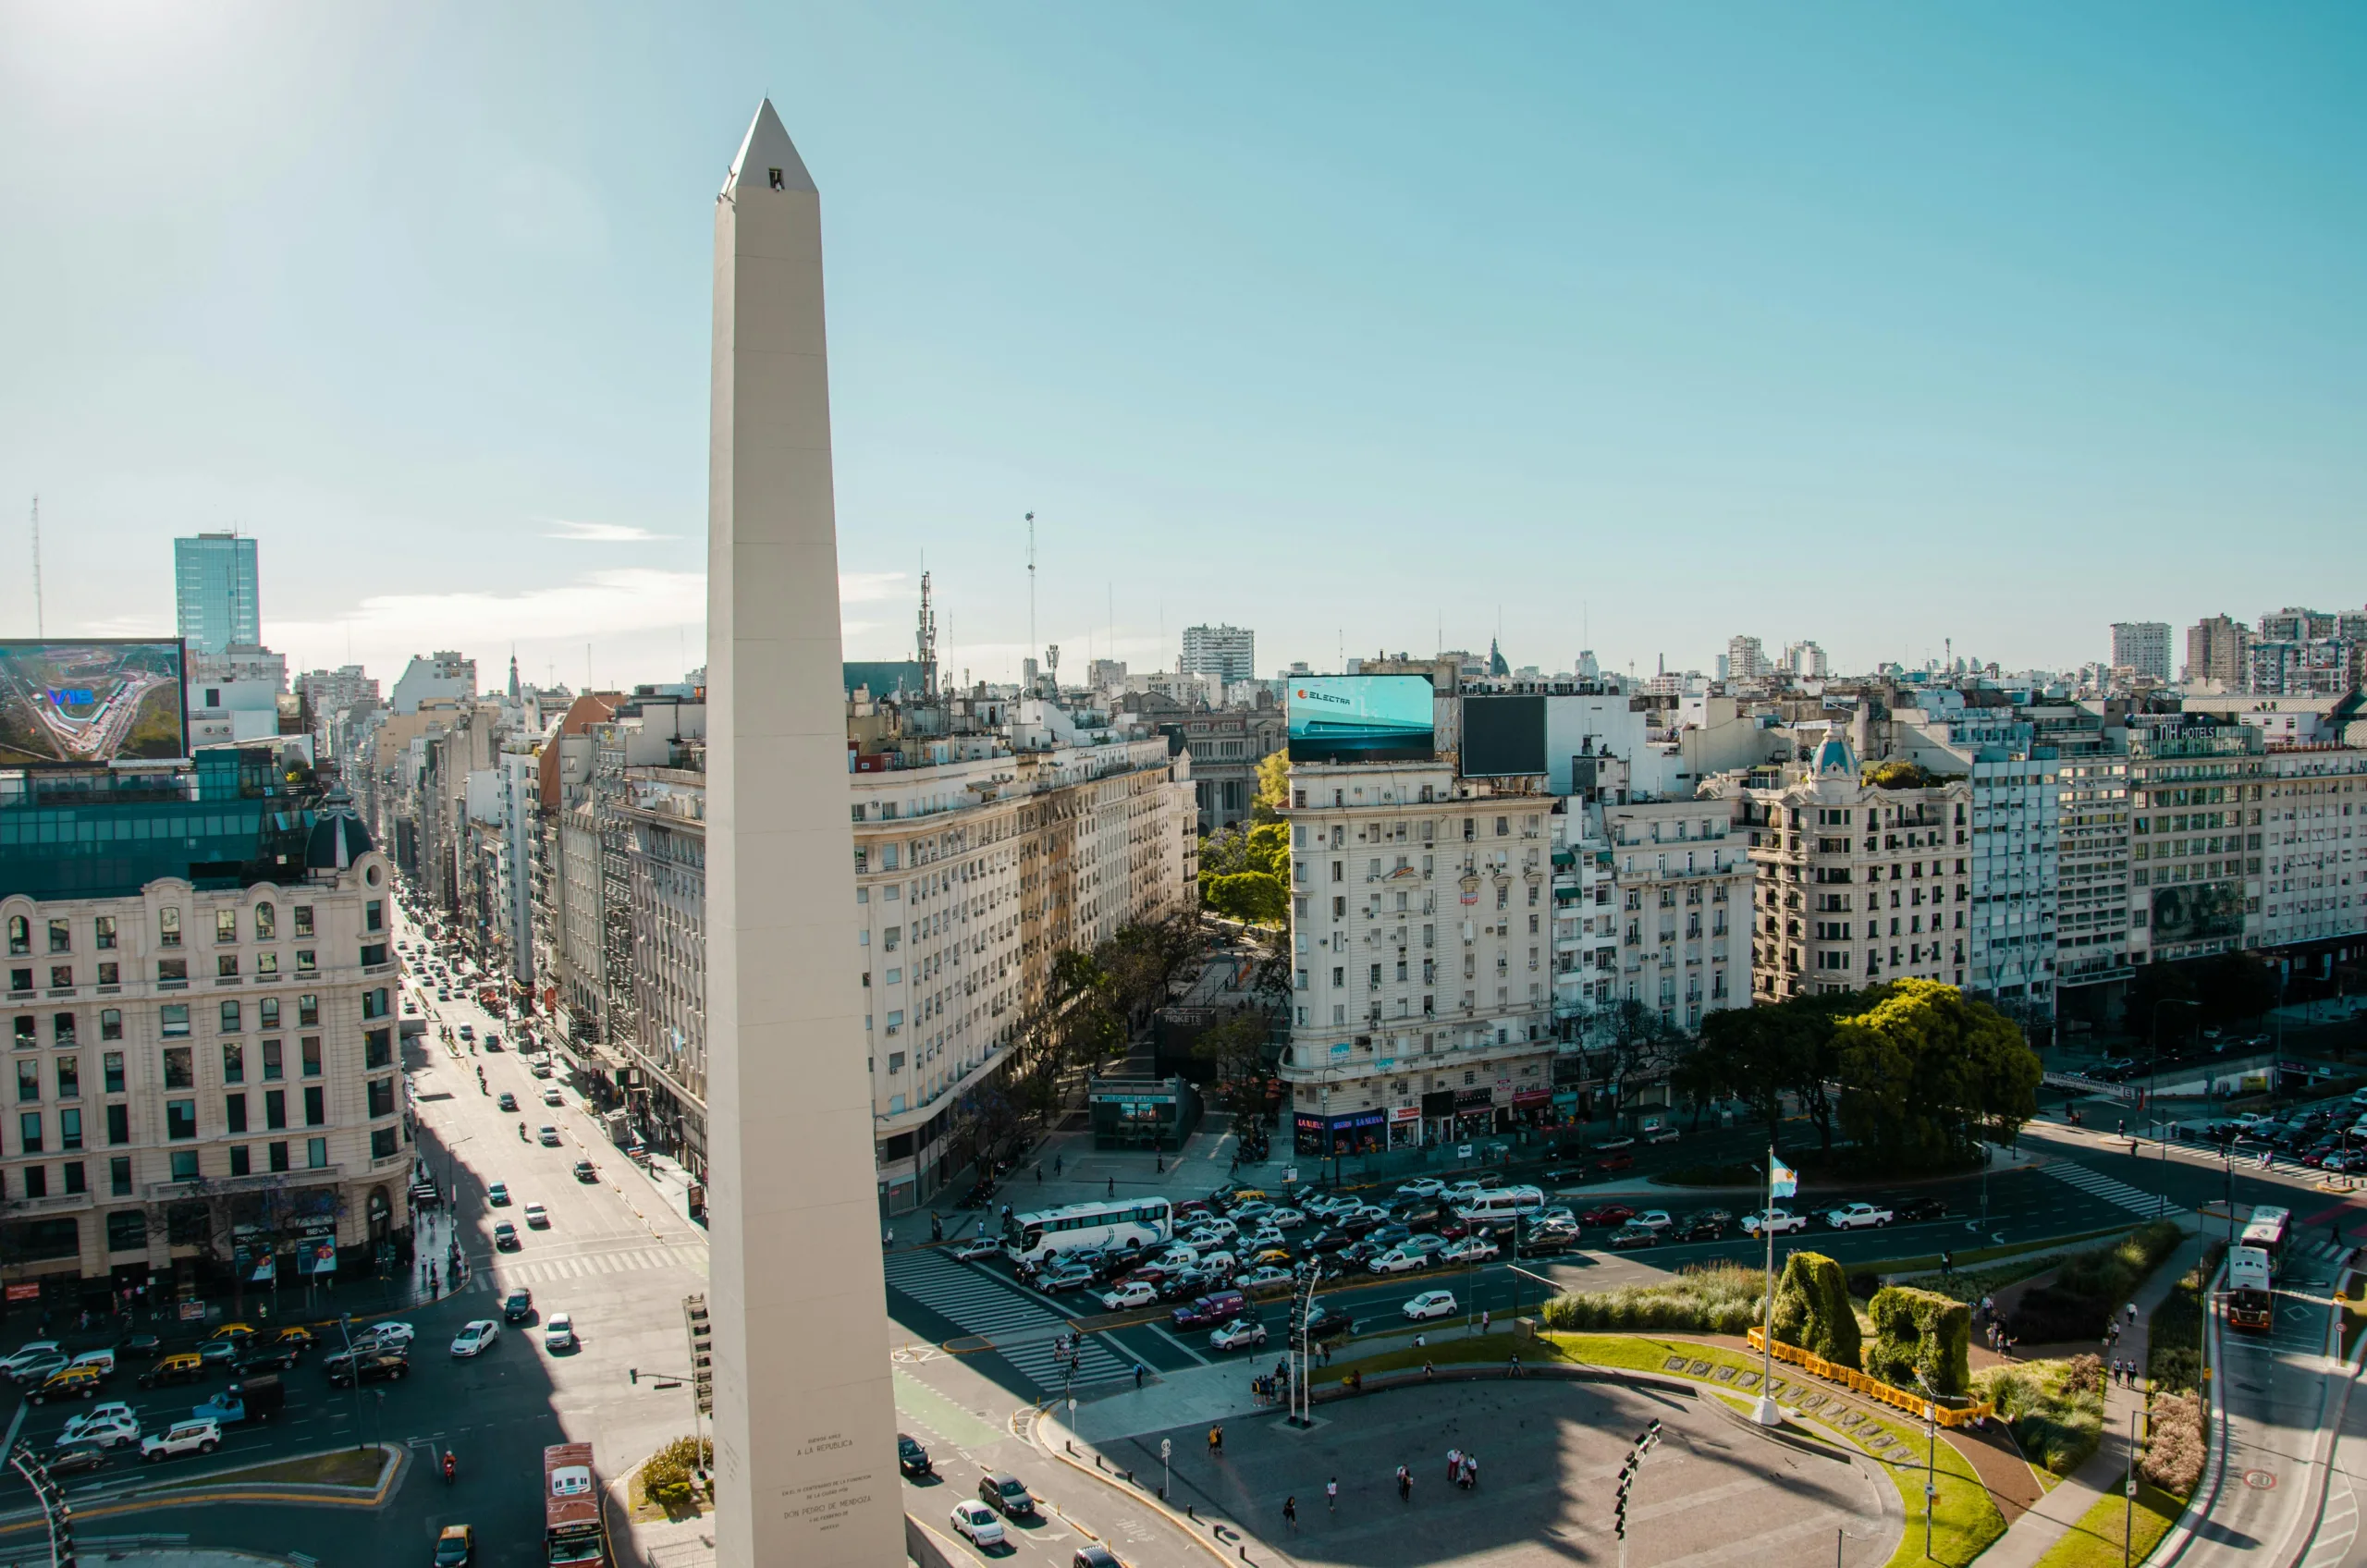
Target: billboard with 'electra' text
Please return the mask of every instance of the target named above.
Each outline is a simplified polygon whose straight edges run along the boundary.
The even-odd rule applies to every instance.
[[[1429,678],[1417,675],[1295,677],[1286,686],[1288,755],[1293,763],[1354,763],[1432,760],[1434,753],[1433,687]]]

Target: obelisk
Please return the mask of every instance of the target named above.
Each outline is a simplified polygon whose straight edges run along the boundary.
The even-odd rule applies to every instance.
[[[859,977],[845,739],[818,192],[768,100],[759,108],[717,202],[715,226],[708,605],[707,945],[710,1281],[719,1568],[873,1568],[904,1560]]]

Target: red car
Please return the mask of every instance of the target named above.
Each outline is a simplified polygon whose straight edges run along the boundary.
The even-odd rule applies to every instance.
[[[1622,1170],[1632,1168],[1635,1162],[1633,1156],[1623,1153],[1609,1156],[1598,1161],[1595,1168],[1599,1170],[1608,1172]]]
[[[1581,1225],[1601,1227],[1614,1227],[1625,1224],[1637,1211],[1619,1204],[1606,1204],[1583,1212],[1578,1216]]]

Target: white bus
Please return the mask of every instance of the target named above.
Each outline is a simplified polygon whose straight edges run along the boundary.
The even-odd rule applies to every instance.
[[[2290,1234],[2291,1215],[2287,1208],[2261,1206],[2253,1208],[2246,1223],[2238,1245],[2243,1248],[2255,1248],[2266,1254],[2273,1271],[2281,1262],[2281,1256]]]
[[[1003,1248],[1012,1261],[1038,1264],[1058,1254],[1112,1244],[1159,1245],[1172,1239],[1172,1220],[1170,1202],[1162,1196],[1076,1204],[1053,1209],[1009,1216],[1004,1224]]]
[[[1486,1190],[1474,1198],[1456,1205],[1456,1215],[1467,1221],[1510,1220],[1515,1217],[1535,1215],[1545,1207],[1545,1195],[1540,1188],[1533,1185],[1516,1185]]]

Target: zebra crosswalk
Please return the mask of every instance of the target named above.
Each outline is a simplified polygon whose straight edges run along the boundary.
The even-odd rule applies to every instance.
[[[2147,1192],[2072,1161],[2056,1160],[2040,1167],[2049,1175],[2085,1193],[2144,1218],[2173,1216],[2186,1212],[2184,1206],[2166,1204],[2160,1194]]]
[[[1067,1318],[1052,1306],[937,1248],[889,1253],[884,1265],[889,1288],[986,1341],[1042,1391],[1049,1392],[1130,1377],[1132,1366],[1097,1335],[1080,1335],[1074,1380],[1065,1376],[1056,1341],[1069,1331]]]
[[[706,1271],[706,1248],[695,1245],[677,1246],[660,1245],[530,1260],[501,1260],[475,1274],[468,1288],[497,1294],[517,1287],[666,1267],[683,1268],[704,1276]]]

